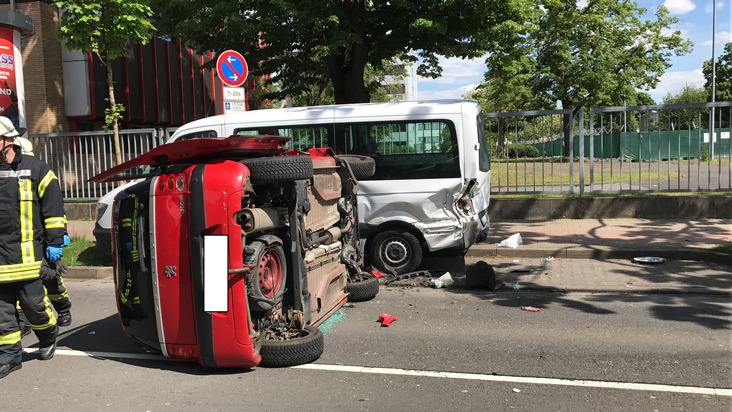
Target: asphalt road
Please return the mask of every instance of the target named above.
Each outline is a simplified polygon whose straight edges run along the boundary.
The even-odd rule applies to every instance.
[[[278,411],[368,410],[377,411],[515,411],[665,411],[669,410],[728,411],[732,410],[732,302],[726,297],[695,295],[573,294],[505,290],[490,292],[461,289],[433,289],[407,286],[383,287],[376,299],[344,308],[320,328],[325,332],[325,353],[317,362],[294,369],[208,370],[190,363],[169,360],[145,353],[121,332],[113,299],[113,285],[110,280],[68,281],[73,301],[74,324],[63,330],[56,358],[46,362],[36,359],[33,336],[23,338],[28,351],[23,368],[0,381],[0,403],[18,410],[69,411],[89,410],[132,411],[266,410]],[[376,318],[383,312],[400,317],[388,327],[381,327]],[[522,311],[523,306],[541,306],[541,312]]]

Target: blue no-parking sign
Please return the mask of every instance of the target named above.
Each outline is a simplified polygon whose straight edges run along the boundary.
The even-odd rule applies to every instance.
[[[219,55],[217,59],[217,72],[219,77],[224,84],[228,86],[235,87],[239,86],[244,83],[248,75],[248,66],[243,56],[238,52],[234,50],[226,50]]]

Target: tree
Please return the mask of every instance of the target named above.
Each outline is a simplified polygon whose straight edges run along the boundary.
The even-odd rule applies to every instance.
[[[689,51],[691,42],[682,38],[679,31],[671,31],[670,26],[678,21],[670,16],[668,10],[662,6],[655,12],[655,20],[641,20],[647,9],[639,7],[633,0],[591,0],[585,3],[574,0],[539,0],[536,5],[536,23],[527,38],[532,55],[536,61],[536,78],[530,84],[536,95],[545,95],[545,100],[560,102],[562,109],[573,109],[573,116],[564,116],[564,127],[565,155],[569,153],[571,120],[582,107],[610,105],[633,104],[638,96],[636,90],[648,90],[655,87],[661,76],[670,65],[669,60],[672,54],[681,55]]]
[[[383,61],[397,58],[410,62],[421,61],[416,72],[421,76],[438,77],[441,73],[438,56],[471,58],[483,55],[496,38],[495,29],[510,21],[522,21],[529,0],[300,0],[263,1],[259,0],[153,0],[154,7],[159,14],[158,26],[167,34],[181,37],[186,45],[197,51],[234,49],[243,53],[248,60],[252,75],[271,75],[271,81],[279,82],[283,94],[299,95],[309,85],[318,85],[320,77],[325,72],[332,83],[336,103],[369,102],[370,94],[363,77],[368,63],[377,71],[383,71]]]
[[[716,65],[715,79],[716,87],[716,97],[715,101],[732,101],[732,42],[728,42],[724,47],[723,53],[719,58]],[[710,99],[707,101],[711,101],[712,83],[712,62],[711,59],[704,62],[703,69],[703,74],[705,79],[705,83],[704,87],[707,91]]]
[[[115,101],[112,63],[114,59],[127,55],[129,42],[147,44],[156,29],[149,20],[153,13],[146,0],[56,0],[55,5],[62,10],[59,36],[65,43],[67,50],[80,50],[84,53],[95,53],[106,68],[109,106],[105,111],[105,127],[113,127],[116,164],[122,163],[118,124],[125,107]]]
[[[708,110],[704,109],[678,109],[673,111],[667,110],[661,111],[660,116],[659,125],[673,130],[679,129],[682,130],[696,129],[700,127],[708,117]],[[689,84],[685,84],[677,94],[668,93],[663,99],[663,104],[681,104],[702,103],[706,102],[708,94],[704,87],[699,87]]]

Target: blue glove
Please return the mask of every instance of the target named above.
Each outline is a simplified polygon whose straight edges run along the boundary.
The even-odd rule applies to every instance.
[[[51,263],[58,261],[62,256],[62,247],[51,246],[47,246],[46,249],[46,257]]]
[[[69,236],[65,234],[64,236],[64,240],[62,245],[61,248],[69,246],[71,242],[71,240]]]

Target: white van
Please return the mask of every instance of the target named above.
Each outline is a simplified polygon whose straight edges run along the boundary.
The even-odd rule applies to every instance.
[[[374,176],[359,179],[358,207],[360,236],[363,241],[365,255],[372,265],[386,272],[404,273],[416,270],[422,259],[423,251],[454,250],[464,251],[487,232],[490,185],[490,161],[478,102],[466,100],[442,100],[438,101],[354,104],[261,110],[220,115],[194,121],[178,128],[168,141],[237,135],[279,135],[291,137],[291,148],[298,150],[313,147],[330,147],[339,155],[371,156],[376,164]],[[122,186],[99,200],[96,233],[98,244],[109,245],[108,235],[111,224],[109,205]]]

